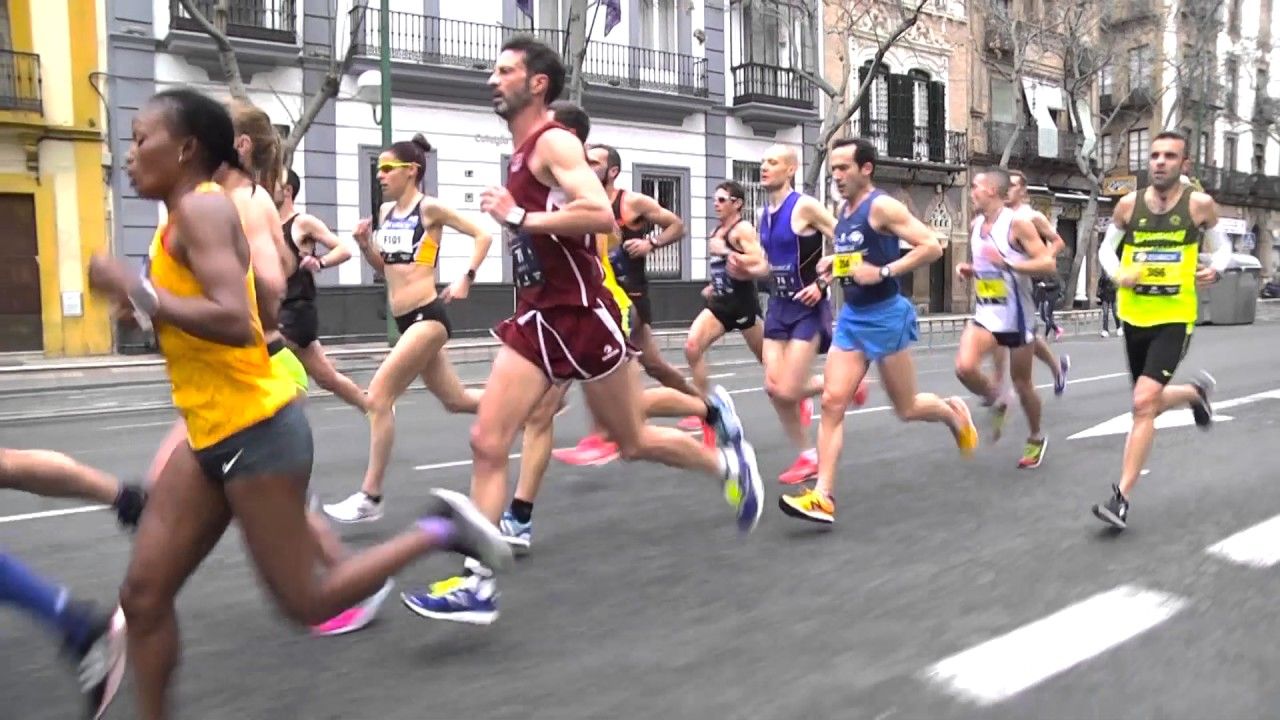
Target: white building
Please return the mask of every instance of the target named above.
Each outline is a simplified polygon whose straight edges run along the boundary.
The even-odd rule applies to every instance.
[[[624,164],[619,186],[650,193],[686,220],[687,240],[650,259],[657,319],[684,320],[696,313],[705,267],[705,239],[715,224],[710,200],[715,184],[728,177],[751,180],[764,150],[775,141],[799,145],[817,136],[820,93],[790,68],[800,63],[815,70],[821,41],[809,22],[820,0],[756,0],[771,11],[745,17],[721,0],[622,0],[622,21],[606,35],[604,7],[588,9],[589,46],[584,71],[588,84],[583,103],[593,119],[592,140],[617,146]],[[562,46],[569,0],[533,0],[533,20],[520,13],[514,0],[391,0],[392,122],[396,141],[422,131],[433,145],[425,189],[497,233],[498,225],[478,210],[482,188],[502,182],[512,146],[506,126],[492,111],[485,80],[504,40],[519,30],[531,30],[554,46]],[[340,50],[354,37],[356,58],[336,100],[325,106],[294,157],[293,167],[304,180],[300,203],[346,238],[359,219],[370,214],[375,185],[371,167],[380,149],[381,131],[373,107],[355,97],[357,75],[378,67],[379,17],[377,0],[339,0],[335,18],[329,0],[230,0],[229,30],[251,98],[287,131],[325,75],[335,37]],[[109,19],[113,149],[119,159],[127,147],[131,112],[157,90],[182,83],[226,96],[213,43],[182,10],[178,0],[116,0]],[[322,274],[322,335],[379,333],[381,292],[367,266],[355,260]],[[509,265],[496,242],[470,301],[455,310],[455,327],[479,331],[510,311]],[[159,213],[154,204],[134,198],[124,181],[115,184],[116,249],[125,256],[141,257]],[[466,238],[446,230],[441,253],[440,278],[447,283],[463,272],[472,249]]]

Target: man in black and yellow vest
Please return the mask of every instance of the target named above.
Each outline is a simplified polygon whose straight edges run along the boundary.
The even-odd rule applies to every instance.
[[[1109,500],[1092,508],[1095,516],[1119,530],[1127,526],[1130,494],[1148,457],[1154,437],[1156,416],[1167,410],[1190,405],[1196,424],[1206,430],[1213,420],[1209,397],[1214,385],[1213,377],[1201,370],[1188,384],[1168,385],[1188,348],[1198,313],[1197,286],[1213,284],[1230,261],[1231,247],[1215,228],[1218,222],[1216,203],[1210,196],[1181,181],[1188,150],[1187,139],[1177,132],[1162,132],[1152,141],[1149,160],[1151,185],[1120,199],[1098,254],[1101,266],[1117,285],[1118,314],[1123,323],[1125,346],[1133,384],[1133,423],[1125,447],[1121,476]],[[1214,252],[1208,267],[1199,267],[1198,262],[1202,241]]]

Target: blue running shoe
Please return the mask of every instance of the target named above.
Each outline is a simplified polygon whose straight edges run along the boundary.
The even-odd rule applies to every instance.
[[[423,617],[477,625],[490,625],[499,618],[498,595],[494,579],[470,574],[460,582],[444,584],[440,592],[434,593],[430,590],[413,593],[401,593],[402,602],[412,612]]]
[[[726,447],[741,441],[743,437],[743,427],[731,395],[723,386],[717,385],[711,391],[706,400],[718,410],[718,419],[713,425],[719,446]]]
[[[748,533],[755,529],[762,514],[764,493],[762,480],[758,468],[754,448],[748,443],[739,440],[732,448],[722,448],[728,469],[724,491],[726,500],[736,508],[738,529],[744,533]]]
[[[1058,358],[1060,372],[1054,384],[1054,391],[1055,395],[1060,396],[1064,394],[1067,387],[1067,378],[1071,363],[1069,354],[1063,353]]]
[[[503,513],[499,526],[503,539],[512,549],[515,554],[520,555],[526,554],[531,550],[532,522],[520,523],[509,510]]]

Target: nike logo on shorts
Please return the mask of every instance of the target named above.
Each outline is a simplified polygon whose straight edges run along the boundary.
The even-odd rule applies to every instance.
[[[231,459],[224,463],[221,467],[222,472],[224,475],[228,473],[238,460],[244,451],[242,447]]]

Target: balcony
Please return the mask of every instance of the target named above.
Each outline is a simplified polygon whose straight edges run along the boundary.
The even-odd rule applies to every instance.
[[[1121,107],[1130,110],[1140,110],[1152,107],[1154,103],[1154,92],[1150,86],[1144,83],[1132,85],[1128,94],[1123,97],[1120,103]]]
[[[1108,117],[1116,107],[1116,97],[1110,92],[1105,92],[1099,94],[1099,115],[1104,119]]]
[[[1269,97],[1262,90],[1256,94],[1254,109],[1254,121],[1259,123],[1268,125],[1280,122],[1280,99]]]
[[[1103,17],[1103,29],[1112,29],[1125,24],[1154,20],[1157,16],[1155,5],[1152,0],[1115,0],[1107,4],[1105,13]]]
[[[1194,81],[1181,88],[1185,101],[1190,105],[1196,105],[1203,104],[1208,110],[1220,110],[1224,108],[1224,88],[1221,82],[1211,81],[1206,85],[1203,80]]]
[[[390,52],[397,91],[429,98],[485,104],[491,102],[491,92],[485,83],[504,42],[516,34],[532,34],[559,51],[565,46],[565,33],[560,30],[526,30],[396,11],[389,14]],[[587,83],[583,105],[593,114],[679,124],[688,114],[710,107],[705,58],[591,40],[588,45],[582,73]],[[355,50],[357,70],[377,68],[379,54],[380,12],[359,5],[351,10],[352,27],[359,28]]]
[[[1068,164],[1074,166],[1078,149],[1083,142],[1083,135],[1075,132],[1039,128],[1031,124],[1018,129],[1014,123],[988,122],[985,134],[986,147],[982,149],[975,148],[975,154],[982,154],[993,160],[1000,158],[1007,143],[1012,139],[1011,158],[1018,159],[1025,163],[1039,162],[1053,164]]]
[[[296,11],[298,0],[227,0],[228,15],[225,33],[230,41],[248,81],[253,73],[296,61],[299,53]],[[168,33],[161,43],[164,50],[182,56],[204,69],[221,73],[216,48],[199,23],[189,14],[178,0],[169,0],[170,21]],[[214,21],[215,0],[195,0],[194,4],[210,22]]]
[[[5,50],[0,52],[0,110],[38,113],[42,113],[41,74],[40,57],[35,54]]]
[[[745,63],[732,68],[733,84],[733,114],[758,131],[772,133],[817,117],[816,88],[809,80],[793,69],[753,63]]]
[[[871,120],[865,128],[856,116],[850,128],[855,136],[871,141],[876,147],[880,165],[890,167],[930,169],[954,172],[964,168],[968,162],[968,136],[964,131],[945,131],[932,137],[927,127],[915,126],[883,120]]]
[[[1249,173],[1229,170],[1221,172],[1221,184],[1214,190],[1207,189],[1219,202],[1233,205],[1265,208],[1273,210],[1280,210],[1280,178],[1258,173]]]

